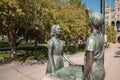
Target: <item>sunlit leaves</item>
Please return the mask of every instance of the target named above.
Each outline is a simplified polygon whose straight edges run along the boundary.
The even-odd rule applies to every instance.
[[[80,2],[76,2],[72,1],[75,3],[70,2],[72,3],[64,2],[64,4],[60,5],[58,5],[62,3],[60,3],[58,4],[54,6],[50,6],[46,8],[47,7],[43,8],[41,9],[43,9],[43,13],[42,17],[44,20],[45,21],[46,21],[48,25],[47,26],[52,26],[54,24],[60,24],[60,25],[62,28],[62,35],[64,38],[68,38],[73,39],[71,38],[76,38],[80,37],[85,40],[87,37],[89,33],[89,30],[87,22],[87,16],[83,6],[82,5],[78,6],[78,3]],[[46,23],[44,24],[46,25]]]
[[[34,34],[33,35],[32,37],[32,31],[34,32],[34,27],[37,25],[39,28],[40,34],[39,34],[42,39],[43,37],[47,40],[50,36],[50,30],[51,26],[55,24],[59,24],[61,26],[62,30],[61,32],[62,38],[67,39],[75,39],[80,38],[84,40],[86,39],[90,32],[88,26],[87,21],[87,17],[86,13],[82,4],[80,4],[80,0],[70,0],[70,2],[66,2],[66,0],[1,0],[0,3],[0,17],[2,20],[3,18],[2,23],[4,27],[4,30],[13,30],[13,28],[21,33],[18,34],[23,34],[27,33],[29,37],[29,33],[30,33],[33,40]],[[21,31],[19,30],[24,29]],[[38,20],[39,18],[39,22]]]
[[[110,42],[115,42],[116,38],[116,32],[113,26],[109,26],[107,25],[105,26],[105,30],[107,37],[107,41]]]

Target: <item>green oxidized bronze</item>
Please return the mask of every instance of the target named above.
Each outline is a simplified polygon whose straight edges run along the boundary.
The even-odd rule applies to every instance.
[[[92,33],[87,40],[85,54],[85,62],[84,69],[83,80],[104,80],[105,73],[104,68],[104,62],[103,64],[104,56],[104,39],[102,34],[100,30],[100,29],[104,23],[104,18],[102,14],[94,12],[92,12],[88,10],[87,10],[88,12],[90,24],[90,26]]]
[[[49,59],[47,67],[46,73],[50,73],[51,75],[61,79],[62,80],[104,80],[105,73],[104,68],[104,62],[103,64],[104,56],[104,39],[102,34],[100,30],[99,30],[102,26],[104,23],[104,18],[102,14],[94,12],[89,12],[91,11],[87,10],[88,12],[90,24],[90,26],[92,33],[87,40],[85,52],[85,54],[84,58],[85,62],[84,66],[82,65],[76,65],[72,62],[71,62],[69,58],[65,55],[63,47],[64,46],[63,41],[62,42],[59,38],[60,30],[60,26],[58,25],[53,25],[51,29],[51,34],[52,38],[48,41],[48,53]],[[71,66],[65,67],[64,68],[63,61],[63,57],[70,63],[68,64],[72,64]]]
[[[60,30],[60,26],[58,25],[53,25],[51,29],[51,36],[52,36],[50,40],[48,42],[48,53],[49,59],[47,67],[46,73],[50,73],[51,75],[63,80],[81,80],[83,72],[82,70],[82,68],[83,70],[82,65],[76,65],[71,61],[70,60],[66,55],[64,52],[63,45],[64,47],[64,43],[63,41],[59,39]],[[64,57],[66,61],[67,60],[70,66],[66,67],[64,67],[63,60]]]
[[[51,75],[55,75],[56,74],[55,71],[59,70],[64,67],[63,58],[64,58],[70,63],[68,64],[73,64],[74,66],[74,63],[70,61],[70,60],[66,55],[64,52],[63,46],[64,48],[64,42],[63,41],[59,39],[60,31],[60,26],[58,25],[53,25],[51,29],[51,39],[49,40],[47,46],[48,44],[48,55],[49,59],[47,67],[46,73],[50,73]]]
[[[66,67],[65,67],[55,72],[57,73],[53,76],[57,77],[62,80],[82,80],[83,70],[84,69],[83,65],[74,65]]]

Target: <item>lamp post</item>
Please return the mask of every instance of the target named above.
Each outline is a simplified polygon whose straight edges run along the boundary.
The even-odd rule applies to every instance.
[[[101,0],[101,7],[100,11],[103,15],[105,19],[105,0]],[[105,35],[105,20],[101,30],[103,35]]]
[[[105,19],[105,0],[101,0],[101,9],[100,10],[102,11],[100,11],[103,15]],[[104,39],[106,41],[105,39],[107,39],[105,36],[105,20],[104,18],[104,23],[102,27],[101,31],[103,35]],[[105,58],[105,53],[104,51],[103,57]],[[104,63],[104,58],[103,60],[103,65]]]
[[[34,59],[37,60],[37,46],[38,34],[38,30],[39,30],[38,26],[35,26],[35,48]]]

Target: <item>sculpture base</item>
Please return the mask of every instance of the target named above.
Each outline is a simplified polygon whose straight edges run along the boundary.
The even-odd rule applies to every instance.
[[[62,80],[82,80],[83,70],[83,65],[77,65],[73,66],[65,67],[57,71],[56,72],[55,77],[57,77]]]
[[[47,75],[42,79],[45,80],[82,80],[83,70],[83,65],[77,65],[73,66],[65,67],[55,72],[57,73],[53,76]]]

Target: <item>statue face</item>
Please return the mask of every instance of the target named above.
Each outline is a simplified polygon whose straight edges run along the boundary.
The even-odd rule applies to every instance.
[[[56,34],[60,34],[60,28],[59,24],[56,28],[55,32]]]

